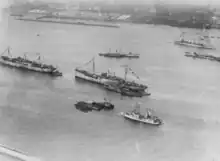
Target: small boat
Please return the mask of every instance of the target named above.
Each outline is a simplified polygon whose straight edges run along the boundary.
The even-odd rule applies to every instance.
[[[30,71],[38,72],[48,74],[54,76],[62,76],[62,73],[58,71],[58,68],[53,66],[54,65],[48,65],[40,62],[40,54],[38,57],[37,61],[32,61],[28,59],[27,58],[25,53],[24,56],[25,57],[13,57],[10,52],[10,48],[7,48],[2,54],[0,58],[0,63],[3,65],[20,69],[24,69]],[[6,56],[2,55],[7,51],[8,51],[8,55]]]
[[[99,56],[102,56],[112,58],[139,58],[140,56],[140,54],[137,54],[130,52],[128,54],[120,52],[119,52],[116,50],[115,52],[111,52],[111,50],[108,51],[110,52],[100,53],[99,52]]]
[[[104,100],[103,102],[93,101],[80,101],[75,104],[76,108],[76,109],[80,110],[84,112],[92,111],[93,110],[97,111],[106,110],[112,110],[114,109],[114,105],[105,99]]]
[[[136,108],[133,111],[129,112],[121,112],[120,115],[127,119],[138,122],[146,124],[155,125],[159,126],[159,125],[163,124],[163,121],[159,118],[157,116],[153,116],[148,108],[147,110],[146,108],[146,114],[144,115],[143,116],[140,112],[140,105],[138,104],[136,104]]]

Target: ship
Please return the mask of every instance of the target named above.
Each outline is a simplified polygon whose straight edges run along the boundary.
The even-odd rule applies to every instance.
[[[133,76],[139,80],[140,80],[140,78],[129,66],[125,65],[121,66],[124,67],[124,78],[116,76],[114,72],[113,71],[113,75],[112,73],[111,75],[110,68],[107,73],[102,73],[102,76],[109,79],[114,81],[113,84],[116,80],[117,82],[120,87],[127,88],[131,90],[138,91],[143,91],[147,89],[148,87],[147,85],[141,84],[134,81],[131,81],[127,80],[127,76],[128,74],[132,74]]]
[[[137,54],[130,52],[128,54],[120,52],[117,50],[115,52],[111,52],[111,50],[107,51],[109,52],[99,53],[99,56],[107,57],[112,58],[139,58],[140,56],[140,54]]]
[[[137,97],[150,96],[151,94],[145,91],[140,90],[136,90],[135,92],[135,90],[131,90],[128,88],[119,87],[121,86],[117,84],[105,84],[104,87],[106,90],[111,91],[118,93],[119,93],[123,96],[133,97]]]
[[[84,64],[83,66],[90,65],[88,64],[92,63],[93,67],[92,71],[83,69],[84,68],[80,67],[75,68],[75,78],[78,79],[86,81],[97,84],[102,85],[103,85],[107,82],[111,81],[111,82],[115,80],[108,79],[108,77],[104,75],[106,74],[96,72],[95,69],[95,57],[93,57],[90,61]],[[117,81],[116,79],[115,81]]]
[[[136,106],[134,110],[130,112],[121,112],[120,115],[127,119],[129,119],[129,120],[141,123],[157,126],[162,125],[163,123],[162,119],[161,119],[158,117],[151,114],[150,109],[146,108],[146,113],[145,115],[141,114],[140,109],[140,104],[138,103],[136,103]]]
[[[219,55],[209,54],[202,54],[195,52],[185,52],[185,56],[187,57],[191,57],[195,59],[195,58],[200,59],[204,59],[213,61],[217,61],[220,62],[220,56]]]
[[[13,57],[11,53],[10,47],[8,47],[2,54],[0,58],[0,63],[3,65],[20,69],[31,71],[38,72],[51,75],[52,76],[62,76],[62,73],[57,69],[59,68],[52,66],[54,65],[49,65],[45,64],[40,61],[41,60],[41,56],[39,54],[36,61],[34,61],[27,59],[27,55],[25,53],[23,57],[17,56],[19,57]],[[6,53],[7,51],[7,55],[3,55]]]
[[[123,86],[133,90],[141,90],[143,91],[148,88],[146,85],[140,84],[133,81],[130,81],[126,80],[127,74],[130,72],[134,75],[139,79],[139,78],[131,68],[127,67],[125,67],[125,78],[122,78],[115,75],[115,73],[111,73],[109,69],[107,72],[103,72],[101,73],[95,72],[95,57],[93,57],[90,61],[84,64],[83,66],[89,65],[91,62],[93,65],[93,69],[92,71],[86,70],[81,67],[77,67],[75,70],[75,77],[76,79],[80,79],[94,83],[98,84],[103,85],[110,82],[111,83],[118,83]]]
[[[76,109],[77,109],[84,112],[88,112],[93,110],[97,111],[106,110],[113,110],[114,108],[114,104],[113,104],[105,98],[104,97],[104,101],[78,101],[75,105]]]
[[[173,42],[178,45],[179,45],[192,47],[204,49],[209,49],[213,50],[215,49],[211,44],[206,41],[205,43],[205,40],[207,40],[207,37],[203,36],[200,36],[200,40],[193,40],[185,39],[184,34],[186,33],[182,33],[180,36],[180,39]]]

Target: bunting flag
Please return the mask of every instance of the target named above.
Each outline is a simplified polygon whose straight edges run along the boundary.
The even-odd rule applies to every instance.
[[[87,65],[94,61],[94,58],[93,58],[88,62],[83,65]]]
[[[130,68],[127,69],[138,79],[140,79],[140,77]]]
[[[12,56],[11,53],[10,47],[8,47],[8,55],[11,56]]]

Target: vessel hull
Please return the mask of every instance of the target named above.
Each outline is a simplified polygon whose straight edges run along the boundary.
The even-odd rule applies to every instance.
[[[159,123],[152,122],[154,121],[148,120],[148,121],[135,118],[130,116],[123,112],[121,112],[120,115],[127,119],[129,119],[129,120],[141,123],[150,125],[157,126],[161,125],[161,123],[157,122]]]
[[[104,54],[100,53],[99,56],[101,56],[111,58],[139,58],[140,56],[139,55],[135,55],[121,54]]]
[[[0,64],[6,66],[13,68],[22,69],[20,70],[25,70],[33,72],[39,72],[37,73],[47,74],[53,76],[62,76],[62,73],[54,73],[51,71],[46,69],[36,68],[38,67],[33,67],[28,64],[29,65],[25,65],[21,64],[8,61],[6,61],[0,58]]]
[[[78,79],[79,79],[93,83],[101,85],[104,85],[105,83],[111,81],[109,79],[101,78],[102,77],[94,78],[90,77],[78,72],[75,74],[75,78]]]
[[[180,41],[175,41],[174,43],[178,45],[187,46],[197,48],[208,49],[213,50],[216,49],[210,46],[202,46],[194,44],[185,43]]]

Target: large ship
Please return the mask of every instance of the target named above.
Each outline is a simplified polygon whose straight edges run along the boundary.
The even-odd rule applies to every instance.
[[[54,76],[62,76],[62,73],[58,71],[58,68],[53,66],[54,65],[49,65],[45,64],[40,61],[41,59],[40,55],[38,55],[38,59],[34,61],[27,59],[27,57],[25,53],[23,57],[14,57],[12,56],[10,51],[10,47],[8,47],[2,54],[0,58],[0,62],[3,66],[4,65],[11,67],[15,67],[15,68],[27,70],[37,72],[48,74]],[[7,55],[3,55],[6,53],[7,51]]]
[[[185,56],[188,57],[190,57],[200,59],[204,59],[214,61],[220,62],[220,56],[218,55],[214,55],[214,53],[212,54],[203,54],[195,52],[185,52]]]
[[[93,110],[97,111],[106,110],[113,110],[114,108],[114,104],[113,104],[109,101],[107,101],[104,97],[104,101],[93,101],[95,100],[89,101],[79,101],[75,104],[76,108],[77,109],[84,112],[88,112]]]
[[[93,64],[93,70],[91,71],[80,68],[79,67],[75,69],[75,78],[90,82],[102,85],[105,89],[119,93],[122,95],[134,97],[140,97],[148,95],[149,97],[150,93],[145,92],[145,91],[148,87],[145,85],[137,83],[134,81],[129,81],[126,79],[127,75],[129,72],[131,73],[139,79],[139,78],[132,70],[132,69],[127,66],[125,68],[125,78],[122,78],[117,76],[108,70],[108,72],[103,73],[99,73],[95,72],[95,56],[94,58],[85,64],[83,65],[87,65],[91,63]]]
[[[138,97],[148,96],[152,95],[144,90],[133,90],[126,87],[120,87],[120,85],[116,84],[106,84],[105,83],[104,88],[110,91],[117,92],[115,93],[119,93],[123,96],[134,97]]]
[[[109,82],[115,82],[120,84],[121,86],[126,87],[130,89],[137,90],[144,90],[149,87],[145,86],[147,85],[140,84],[133,81],[128,81],[126,78],[128,73],[132,73],[134,75],[139,79],[139,78],[132,69],[126,66],[125,69],[125,78],[123,78],[119,77],[114,74],[113,75],[110,71],[106,72],[99,73],[95,72],[95,56],[94,58],[85,64],[83,65],[87,65],[91,63],[93,64],[93,70],[91,71],[80,68],[79,67],[75,69],[75,78],[82,79],[90,82],[99,84],[103,85]]]
[[[93,66],[93,70],[92,71],[86,70],[80,67],[77,67],[75,70],[75,78],[78,79],[79,79],[93,83],[94,83],[98,84],[103,85],[107,82],[109,81],[113,81],[115,80],[111,80],[106,76],[104,75],[106,74],[100,73],[95,72],[95,57],[93,57],[90,61],[84,64],[84,66],[89,65],[91,62]]]
[[[207,40],[207,37],[201,36],[199,36],[201,37],[197,40],[186,39],[184,36],[185,33],[183,33],[180,35],[180,39],[173,42],[176,43],[174,44],[180,45],[192,47],[206,49],[216,49],[209,43],[207,43],[209,42],[205,40]]]

